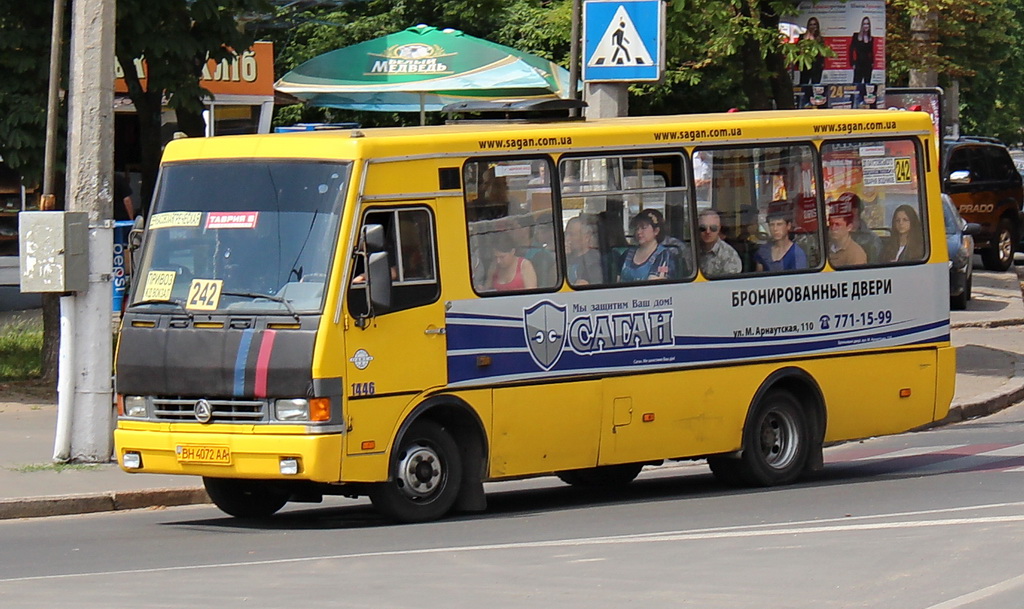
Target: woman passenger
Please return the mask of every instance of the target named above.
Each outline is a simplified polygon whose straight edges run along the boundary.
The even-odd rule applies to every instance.
[[[660,243],[666,238],[662,230],[664,222],[662,214],[657,209],[646,209],[637,214],[630,222],[630,227],[634,234],[636,245],[627,250],[619,276],[619,282],[633,282],[649,280],[660,280],[675,276],[675,261],[671,251]]]
[[[922,259],[924,255],[923,230],[919,217],[913,207],[909,205],[901,205],[894,211],[891,224],[892,234],[886,242],[882,254],[882,260],[889,262],[899,262]]]
[[[517,255],[515,245],[510,235],[506,232],[497,234],[493,248],[495,259],[495,265],[491,277],[491,289],[497,291],[515,291],[537,289],[537,276],[533,264],[522,256]]]

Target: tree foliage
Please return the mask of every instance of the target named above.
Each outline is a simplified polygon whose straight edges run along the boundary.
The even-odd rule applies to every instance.
[[[199,79],[208,59],[222,60],[232,57],[235,49],[243,50],[251,46],[255,35],[238,26],[242,17],[254,11],[268,11],[270,7],[265,0],[162,0],[158,3],[147,0],[117,0],[117,28],[115,40],[115,54],[123,70],[130,98],[135,106],[139,120],[142,163],[142,201],[148,201],[152,192],[160,156],[163,100],[175,111],[179,130],[193,136],[203,136],[202,100],[213,97],[200,83]],[[145,81],[139,78],[137,71],[130,68],[138,58],[144,59],[146,67]]]
[[[1024,113],[1024,100],[1019,93],[1024,87],[1024,0],[990,0],[974,3],[965,3],[952,0],[887,0],[887,61],[890,86],[905,85],[910,70],[934,69],[939,75],[939,85],[948,88],[956,80],[960,86],[960,109],[961,131],[965,133],[1000,137],[1007,144],[1021,144],[1024,140],[1019,119]],[[930,44],[915,45],[911,39],[911,18],[930,10],[938,13],[938,36]]]
[[[0,86],[0,155],[9,166],[22,175],[26,186],[32,188],[42,182],[44,154],[50,44],[52,24],[53,2],[28,2],[9,0],[0,0],[0,74],[4,74]],[[62,151],[65,139],[62,135],[58,140]],[[59,164],[63,166],[63,154],[58,154]]]

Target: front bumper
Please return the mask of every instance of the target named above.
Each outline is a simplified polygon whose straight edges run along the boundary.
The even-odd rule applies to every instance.
[[[300,480],[329,483],[339,481],[343,439],[342,433],[312,435],[305,432],[305,428],[287,427],[276,433],[250,433],[207,431],[168,430],[167,425],[127,424],[121,422],[114,435],[116,454],[121,468],[131,473],[148,473],[273,480]],[[298,472],[290,475],[281,474],[281,459],[298,459]],[[141,467],[129,469],[125,467],[125,453],[136,453],[141,460]],[[205,463],[192,461],[180,457],[184,452],[202,459],[209,455],[217,454],[218,463]]]

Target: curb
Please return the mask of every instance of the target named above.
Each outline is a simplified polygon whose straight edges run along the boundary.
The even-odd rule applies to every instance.
[[[83,494],[0,500],[0,520],[10,519],[73,515],[145,508],[164,507],[211,503],[204,488],[170,489],[157,489],[107,492],[96,494]]]

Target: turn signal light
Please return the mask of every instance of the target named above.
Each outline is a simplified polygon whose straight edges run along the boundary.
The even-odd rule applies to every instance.
[[[907,398],[911,396],[911,389],[909,388],[902,388],[899,392],[899,396],[902,398]]]
[[[316,421],[318,422],[329,421],[331,417],[331,409],[330,398],[313,398],[309,400],[310,417],[310,421]]]

